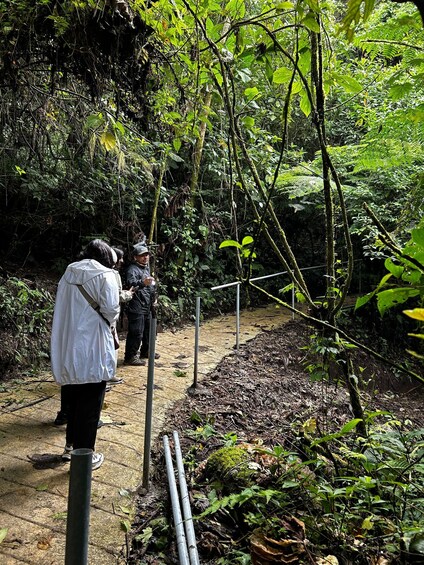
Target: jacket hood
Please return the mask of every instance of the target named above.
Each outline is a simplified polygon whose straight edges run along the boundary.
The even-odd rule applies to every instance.
[[[99,275],[112,270],[104,266],[94,259],[84,259],[80,261],[72,263],[68,266],[64,274],[64,278],[67,283],[81,285]]]

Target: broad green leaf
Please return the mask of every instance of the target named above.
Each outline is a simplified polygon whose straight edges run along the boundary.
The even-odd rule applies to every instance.
[[[312,13],[308,13],[303,19],[301,23],[306,27],[312,31],[317,33],[321,32],[319,23],[317,21],[316,16]]]
[[[225,8],[226,10],[233,18],[238,19],[243,18],[246,10],[244,0],[230,0],[227,4]]]
[[[8,532],[8,529],[6,528],[1,528],[0,531],[0,545],[3,542]]]
[[[421,277],[424,277],[424,275],[422,275],[420,271],[416,270],[406,270],[402,275],[401,279],[413,285],[416,285],[420,283],[421,279]]]
[[[300,108],[305,115],[307,118],[311,112],[311,103],[307,94],[304,90],[300,95]]]
[[[208,37],[214,41],[218,40],[220,36],[219,30],[221,26],[216,26],[210,18],[207,18],[206,23],[206,29]]]
[[[244,92],[244,94],[247,99],[247,100],[251,100],[256,97],[259,93],[259,92],[258,88],[254,87],[252,88],[246,88]]]
[[[317,0],[306,0],[307,5],[309,6],[311,10],[315,12],[319,12],[319,1]]]
[[[116,137],[111,131],[107,130],[101,134],[100,138],[100,142],[104,147],[108,152],[116,147]]]
[[[303,49],[299,56],[298,65],[299,70],[305,75],[310,71],[311,65],[311,51],[308,47],[307,49]]]
[[[378,310],[382,316],[386,311],[388,309],[396,305],[401,304],[405,302],[410,298],[417,296],[420,294],[419,290],[411,288],[395,288],[382,291],[377,294],[377,302]]]
[[[357,298],[355,305],[355,310],[356,310],[364,305],[369,302],[374,295],[375,295],[376,291],[373,291],[361,297]]]
[[[424,308],[414,308],[416,309],[409,310],[405,310],[402,312],[411,318],[424,322]]]
[[[245,116],[242,121],[246,128],[250,129],[254,126],[255,122],[254,118],[249,116]]]
[[[404,267],[394,264],[391,258],[387,258],[384,263],[387,270],[391,273],[397,278],[401,277],[404,270]]]
[[[181,147],[181,139],[177,138],[176,137],[173,141],[173,146],[176,152],[178,152]]]
[[[355,94],[359,93],[362,89],[361,84],[355,79],[351,76],[337,73],[333,73],[333,77],[336,83],[340,85],[346,92]]]
[[[293,73],[294,72],[290,69],[286,67],[282,67],[274,71],[272,80],[276,84],[284,84],[289,82]]]
[[[389,96],[395,101],[402,99],[404,97],[412,91],[414,87],[411,83],[402,83],[404,84],[400,84],[392,86],[389,91]]]
[[[411,232],[413,242],[420,246],[424,249],[424,228],[416,228],[418,229],[413,229]]]
[[[230,247],[235,247],[239,249],[243,248],[242,247],[242,245],[236,241],[232,240],[226,240],[222,242],[221,243],[219,246],[220,250],[221,248]]]
[[[98,113],[99,114],[94,114],[89,116],[86,120],[86,126],[90,128],[95,129],[103,125],[104,125],[104,118],[102,114]]]
[[[298,94],[302,89],[303,88],[301,83],[296,81],[292,83],[292,91],[291,89],[292,94]]]
[[[245,246],[250,244],[254,242],[254,240],[252,236],[245,236],[242,241],[242,246]]]

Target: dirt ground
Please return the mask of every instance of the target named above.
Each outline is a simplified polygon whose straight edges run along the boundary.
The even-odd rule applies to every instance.
[[[310,329],[302,321],[290,321],[278,329],[265,332],[241,347],[239,353],[227,356],[208,376],[197,393],[173,406],[172,413],[168,414],[163,430],[172,439],[174,429],[179,434],[181,449],[187,465],[195,452],[195,461],[191,461],[188,479],[189,484],[212,452],[223,445],[228,433],[236,434],[237,442],[258,443],[271,447],[278,444],[287,446],[287,438],[291,437],[290,431],[296,423],[300,425],[310,418],[314,417],[322,434],[337,430],[353,417],[346,389],[340,383],[312,382],[305,370],[308,359],[305,347],[309,342]],[[396,375],[391,368],[357,351],[355,355],[362,383],[367,383],[361,394],[365,410],[389,410],[401,421],[409,419],[411,427],[422,427],[424,422],[422,407],[424,387],[404,376]],[[176,548],[168,545],[161,551],[151,549],[160,546],[160,540],[154,538],[161,514],[170,519],[169,508],[161,506],[166,495],[167,482],[162,444],[158,442],[153,453],[156,473],[150,494],[140,498],[138,518],[133,529],[133,548],[129,564],[150,564],[177,563]],[[201,562],[205,564],[225,563],[225,550],[234,535],[221,520],[217,514],[214,528],[196,523],[196,536]],[[198,505],[204,494],[191,489],[190,495],[194,513],[199,513]],[[146,538],[145,533],[154,531],[152,537]]]

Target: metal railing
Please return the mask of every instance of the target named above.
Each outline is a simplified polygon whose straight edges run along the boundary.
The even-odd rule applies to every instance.
[[[235,347],[237,352],[239,350],[240,338],[240,287],[242,283],[241,281],[234,281],[232,282],[212,287],[210,290],[215,291],[236,286],[236,329],[235,333],[236,339]],[[198,353],[199,347],[200,321],[200,311],[201,313],[200,297],[196,297],[196,324],[195,331],[196,333],[194,357],[194,378],[192,387],[196,389],[198,377],[198,361],[199,357]],[[288,274],[288,270],[279,272],[259,277],[251,278],[250,281],[253,282],[269,279]],[[321,269],[326,267],[326,265],[316,265],[318,266],[313,266],[301,268],[300,271],[304,271]],[[295,298],[295,289],[293,285],[291,292],[291,305],[294,310],[296,301]],[[359,288],[361,285],[361,269],[360,271]],[[363,260],[359,259],[354,262],[359,262],[361,267],[362,261]],[[292,315],[292,320],[296,316],[293,310]]]

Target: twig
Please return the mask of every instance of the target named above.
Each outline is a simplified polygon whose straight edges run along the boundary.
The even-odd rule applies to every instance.
[[[5,410],[1,412],[3,413],[10,413],[29,407],[37,404],[54,397],[56,395],[50,395],[52,396],[47,396],[42,398],[20,406],[12,409],[10,410]]]

